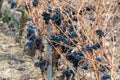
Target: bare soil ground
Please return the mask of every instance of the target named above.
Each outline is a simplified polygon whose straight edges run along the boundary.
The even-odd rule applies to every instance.
[[[23,48],[20,48],[19,43],[16,43],[14,38],[12,37],[7,36],[2,33],[0,33],[0,80],[41,80],[41,77],[39,68],[35,68],[34,65],[35,59],[31,59],[30,57],[26,56],[23,50]]]

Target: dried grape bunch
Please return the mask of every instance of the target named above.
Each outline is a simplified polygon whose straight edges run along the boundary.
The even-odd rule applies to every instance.
[[[97,32],[96,33],[100,38],[104,36],[104,32],[100,29],[99,29],[95,31]]]
[[[96,58],[97,61],[101,62],[102,60],[102,58],[98,56]]]
[[[64,20],[63,16],[61,16],[60,11],[59,9],[56,9],[55,12],[51,18],[52,21],[58,26],[60,26],[62,21]]]
[[[84,62],[81,67],[82,69],[87,70],[89,69],[89,64],[86,62]]]
[[[105,67],[101,66],[98,68],[99,71],[104,72],[106,71]]]
[[[111,78],[111,76],[109,74],[105,73],[104,75],[103,73],[102,80],[107,80]]]
[[[11,9],[16,8],[17,7],[17,3],[13,0],[11,1],[10,2]]]
[[[27,30],[26,28],[27,34],[26,35],[28,36],[26,36],[28,40],[26,41],[25,45],[29,47],[28,48],[30,52],[27,52],[33,54],[35,55],[35,51],[38,50],[42,52],[44,51],[43,48],[44,50],[44,45],[43,45],[41,37],[35,34],[35,27],[32,25],[27,26]],[[31,19],[31,18],[27,20],[29,21],[33,20]]]
[[[78,66],[78,63],[84,55],[83,54],[81,51],[74,51],[70,53],[66,53],[68,54],[66,56],[68,60],[72,60],[73,66],[76,67]]]
[[[27,41],[26,44],[30,50],[32,50],[34,45],[34,42],[32,41]]]
[[[27,38],[32,41],[34,41],[35,37],[36,39],[35,32],[34,30],[35,30],[33,26],[28,26],[27,31]]]
[[[39,2],[39,0],[33,0],[33,1],[32,3],[34,7],[37,7]]]
[[[70,80],[70,77],[74,74],[72,70],[68,69],[67,70],[63,70],[62,73],[62,77],[65,78],[66,76],[66,80]]]
[[[43,59],[41,59],[39,63],[40,65],[39,66],[42,73],[43,74],[47,69],[47,61]]]
[[[43,19],[44,19],[46,24],[48,24],[50,19],[51,19],[50,13],[46,12],[44,12],[42,13]]]
[[[34,65],[35,67],[39,67],[41,71],[42,75],[43,74],[47,71],[48,63],[48,61],[42,58],[41,57],[38,63],[37,61]]]
[[[45,0],[41,1],[37,0],[32,0],[29,5],[29,7],[27,4],[29,14],[30,15],[28,16],[33,18],[28,18],[27,21],[32,22],[33,25],[29,25],[26,30],[27,32],[27,39],[26,46],[28,46],[29,50],[31,50],[35,49],[35,51],[40,53],[40,55],[44,55],[45,59],[49,57],[45,54],[41,53],[46,49],[45,53],[49,54],[52,50],[52,59],[53,63],[52,67],[60,67],[60,69],[57,69],[53,70],[53,76],[60,72],[62,72],[63,79],[68,80],[76,80],[80,80],[85,77],[86,80],[93,76],[95,76],[90,79],[96,80],[100,80],[99,79],[103,80],[112,79],[114,80],[113,73],[116,72],[116,67],[114,67],[114,53],[112,45],[116,43],[114,42],[118,40],[113,36],[116,36],[112,33],[114,29],[117,29],[117,26],[115,26],[111,29],[110,27],[107,27],[112,25],[111,22],[113,15],[111,15],[111,13],[113,14],[117,12],[118,11],[112,11],[114,7],[114,5],[118,5],[117,4],[109,3],[111,5],[102,4],[107,2],[99,2],[99,5],[96,6],[97,2],[96,1],[91,4],[92,3],[82,2],[78,2],[62,0],[52,0],[54,1],[49,0]],[[46,60],[41,59],[38,65],[37,62],[35,65],[40,67],[42,73],[46,72],[44,71],[46,64]],[[110,48],[107,43],[107,39],[109,35],[112,35],[111,40],[112,42]],[[16,4],[14,2],[10,5],[13,6],[10,8],[15,8]],[[109,7],[110,11],[105,11],[107,10],[106,6]],[[60,76],[55,77],[59,80],[62,80],[58,78],[60,77]],[[80,6],[76,6],[76,4],[82,5]],[[67,70],[66,67],[70,67]],[[111,31],[108,32],[107,29]],[[73,78],[71,79],[71,75]],[[86,5],[83,4],[85,3]],[[118,68],[119,70],[119,65]]]
[[[51,32],[52,34],[49,35],[49,39],[48,41],[51,46],[53,50],[57,55],[57,53],[62,56],[64,56],[59,59],[64,59],[65,61],[66,62],[58,62],[62,64],[63,63],[64,66],[68,66],[69,64],[69,67],[74,69],[75,74],[76,74],[73,79],[75,79],[79,73],[77,73],[78,70],[82,70],[86,71],[90,70],[96,74],[103,73],[107,73],[102,75],[101,76],[103,77],[98,76],[98,77],[96,75],[96,80],[98,78],[100,79],[101,78],[104,80],[109,79],[111,75],[105,75],[109,73],[109,66],[110,62],[107,62],[108,57],[107,59],[102,52],[103,51],[104,51],[102,39],[103,38],[105,37],[105,32],[101,29],[103,28],[94,28],[96,29],[81,27],[83,28],[79,29],[80,26],[77,24],[76,23],[78,20],[79,19],[74,17],[76,17],[76,12],[70,8],[60,9],[57,8],[57,12],[56,10],[53,10],[52,14],[54,15],[51,18],[52,22],[50,22],[50,24],[54,24],[50,27],[54,29],[53,33],[52,30]],[[70,80],[70,77],[69,79],[70,74],[68,75],[68,73],[70,72],[64,71],[64,67],[63,69],[63,73],[66,80]],[[62,14],[62,10],[64,10],[63,12]],[[67,75],[69,76],[68,77],[65,76]],[[64,15],[68,14],[67,16]],[[65,18],[68,17],[68,19]],[[97,71],[97,72],[94,71],[98,70]],[[87,74],[89,73],[84,73]],[[89,10],[88,8],[87,10]],[[65,10],[65,14],[64,13]],[[57,32],[54,32],[55,31]],[[53,58],[54,60],[54,57]],[[54,61],[53,62],[54,64]]]

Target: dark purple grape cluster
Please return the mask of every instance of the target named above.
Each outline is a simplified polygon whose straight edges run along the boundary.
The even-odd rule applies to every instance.
[[[35,28],[32,26],[28,26],[27,31],[27,36],[28,40],[34,41],[36,37],[35,34],[35,30],[34,32]]]
[[[26,44],[30,50],[32,50],[34,45],[34,42],[32,41],[27,41]]]
[[[74,74],[72,70],[68,69],[64,70],[62,72],[62,77],[65,78],[66,76],[66,80],[69,80],[72,75],[73,74]]]
[[[31,51],[34,47],[34,49],[40,50],[40,46],[42,43],[42,41],[40,37],[35,35],[35,28],[32,26],[28,26],[27,29],[27,39],[30,40],[26,42],[26,44],[29,48]]]
[[[91,45],[90,47],[89,43],[87,46],[86,44],[86,48],[88,52],[93,52],[93,50],[91,49],[93,49]]]
[[[55,46],[59,46],[59,42],[63,40],[63,36],[60,34],[54,34],[56,35],[51,35],[50,38],[51,41],[55,41],[51,43]]]
[[[56,26],[60,26],[62,22],[64,19],[64,18],[61,14],[60,9],[57,8],[57,10],[56,8],[52,16],[51,15],[50,13],[53,12],[48,10],[48,12],[46,11],[42,13],[43,18],[46,24],[48,24],[50,19],[51,19]],[[51,8],[50,7],[50,9],[51,9]]]
[[[51,18],[52,21],[58,26],[60,26],[62,21],[63,20],[64,20],[63,16],[61,15],[59,10],[56,10],[56,11],[52,17]]]
[[[41,43],[42,45],[41,41],[42,41],[40,37],[36,37],[35,40],[35,48],[39,50],[40,48]]]
[[[101,62],[102,60],[102,58],[98,56],[96,58],[97,61]]]
[[[11,9],[16,8],[17,7],[17,3],[13,0],[11,1],[10,2]]]
[[[78,21],[76,15],[75,17],[75,12],[73,11],[69,8],[66,8],[64,9],[67,14],[68,12],[69,17],[74,21]]]
[[[50,13],[46,12],[43,12],[42,15],[44,20],[46,24],[48,24],[51,17],[50,18]]]
[[[89,65],[88,62],[84,62],[81,67],[82,69],[87,70],[89,69]]]
[[[52,7],[49,5],[47,5],[48,11],[50,14],[52,11]]]
[[[107,80],[111,78],[111,76],[109,74],[105,73],[104,73],[102,77],[102,80]]]
[[[73,38],[77,37],[77,33],[73,31],[72,32],[71,31],[69,35],[72,39]]]
[[[73,42],[66,38],[64,38],[62,42],[68,45],[69,46],[73,46],[74,47],[75,46]]]
[[[34,6],[32,7],[37,7],[39,2],[38,0],[33,0],[32,5]]]
[[[85,46],[88,52],[93,52],[93,49],[96,50],[100,48],[101,47],[100,43],[95,43],[95,44],[91,46],[88,44]]]
[[[80,51],[72,51],[69,53],[67,53],[66,58],[71,61],[72,61],[74,67],[77,67],[79,62],[80,61],[82,57],[84,57],[83,53]]]
[[[39,67],[42,74],[43,75],[47,70],[49,63],[46,59],[42,59],[44,58],[42,57],[37,58],[39,59],[39,62],[35,62],[34,65],[35,67]]]
[[[63,53],[65,53],[69,51],[70,49],[69,48],[65,46],[61,46],[61,49]]]
[[[61,28],[63,32],[66,32],[67,25],[68,24],[64,22],[62,25],[62,28]]]
[[[78,21],[76,16],[73,16],[72,20],[73,19],[74,22],[75,20],[77,22]]]
[[[97,71],[104,72],[106,71],[105,67],[101,66],[97,69],[99,70]]]
[[[59,42],[63,40],[64,39],[63,35],[59,34],[55,34],[57,35],[51,35],[51,38],[50,39],[56,42]]]
[[[70,46],[75,46],[75,44],[63,35],[61,34],[53,34],[55,35],[51,35],[50,38],[51,41],[55,41],[53,42],[52,42],[54,46],[58,46],[60,42],[62,42],[67,45]]]
[[[92,45],[92,49],[96,50],[101,47],[100,43],[94,43],[96,44]]]
[[[41,58],[39,64],[40,69],[42,73],[43,74],[46,70],[48,65],[46,60],[45,60]]]
[[[70,32],[74,31],[74,28],[75,30],[77,26],[75,25],[70,25],[69,29],[67,30]]]
[[[100,37],[98,38],[102,38],[104,36],[104,32],[100,29],[99,29],[95,31],[97,32],[95,33]]]
[[[42,74],[46,71],[48,66],[48,62],[44,59],[41,57],[39,62],[37,62],[33,65],[36,67],[39,67],[41,71]]]

